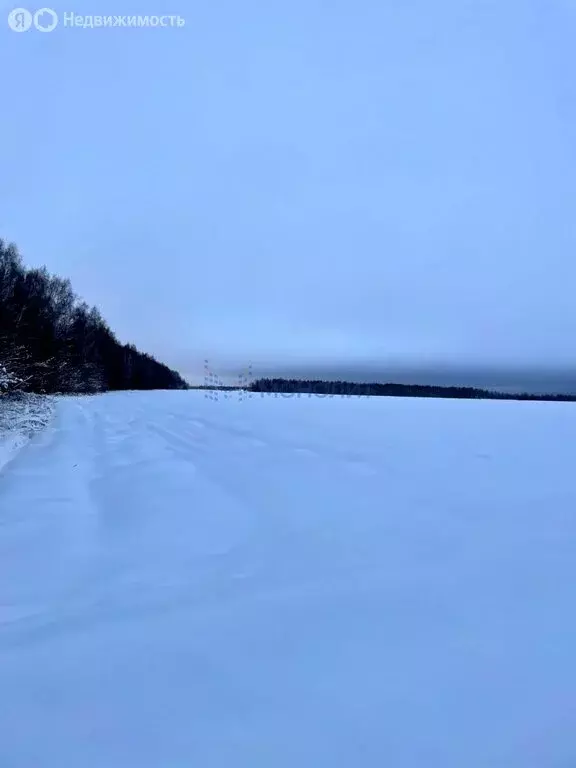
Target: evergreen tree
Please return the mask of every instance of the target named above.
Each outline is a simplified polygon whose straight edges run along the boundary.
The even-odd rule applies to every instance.
[[[96,307],[91,308],[75,295],[69,280],[50,274],[46,268],[26,269],[16,247],[0,240],[0,392],[14,390],[42,393],[93,393],[111,390],[162,389],[186,389],[188,385],[177,373],[147,354],[141,352],[133,345],[124,345],[119,342]]]

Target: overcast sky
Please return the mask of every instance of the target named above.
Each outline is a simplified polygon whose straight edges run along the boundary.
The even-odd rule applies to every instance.
[[[27,262],[70,277],[78,293],[101,310],[122,341],[132,341],[189,375],[200,374],[205,356],[217,367],[267,362],[279,369],[314,363],[422,365],[570,365],[576,358],[576,0],[224,0],[196,2],[189,0],[93,0],[52,6],[61,14],[181,14],[185,28],[145,29],[115,28],[12,32],[5,21],[11,5],[1,0],[3,20],[0,38],[2,80],[0,236],[18,244]]]

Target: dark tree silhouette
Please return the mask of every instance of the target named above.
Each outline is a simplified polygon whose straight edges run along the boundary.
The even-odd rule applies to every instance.
[[[27,270],[16,247],[0,240],[0,391],[14,391],[45,393],[93,393],[112,390],[161,389],[187,389],[188,385],[179,374],[149,355],[141,352],[132,345],[121,344],[102,317],[97,308],[91,308],[74,294],[70,281],[50,274],[45,267]]]
[[[513,400],[550,401],[576,401],[576,395],[539,395],[523,393],[515,394],[502,393],[469,387],[412,385],[406,385],[390,383],[353,383],[342,381],[302,380],[298,379],[262,378],[252,383],[249,389],[253,392],[263,392],[285,394],[304,394],[320,396],[373,396],[418,397],[472,399]]]

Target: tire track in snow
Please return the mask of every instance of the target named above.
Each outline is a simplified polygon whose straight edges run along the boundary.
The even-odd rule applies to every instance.
[[[51,435],[49,466],[44,449],[39,447],[33,471],[44,473],[45,486],[34,485],[37,503],[59,511],[52,520],[54,548],[62,570],[56,587],[47,590],[33,583],[26,601],[37,606],[13,625],[19,634],[39,636],[96,621],[114,620],[125,610],[149,612],[188,602],[203,603],[203,596],[242,594],[248,589],[274,591],[315,580],[315,559],[318,552],[333,549],[329,528],[330,509],[340,502],[339,494],[346,472],[332,479],[334,449],[319,442],[302,447],[296,438],[273,438],[262,430],[256,432],[248,422],[227,424],[199,416],[186,408],[170,410],[153,398],[104,396],[89,398],[66,398],[59,403],[59,416]],[[53,571],[51,556],[39,557],[39,570]],[[20,482],[20,492],[29,500],[33,489]],[[307,489],[307,508],[304,516],[301,506],[303,489]],[[167,501],[176,498],[183,502],[176,508]],[[23,463],[23,476],[31,471],[28,462]],[[30,573],[34,570],[28,561],[23,565]]]

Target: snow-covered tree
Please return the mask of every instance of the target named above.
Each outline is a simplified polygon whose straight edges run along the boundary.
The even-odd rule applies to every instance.
[[[0,362],[0,392],[2,393],[10,391],[17,388],[21,384],[21,380],[3,365]]]
[[[50,274],[45,267],[26,269],[16,247],[0,241],[0,366],[0,392],[17,389],[26,392],[46,393],[63,392],[99,392],[111,389],[160,389],[187,388],[186,383],[176,372],[130,345],[121,344],[96,308],[89,307],[74,294],[70,281]]]

